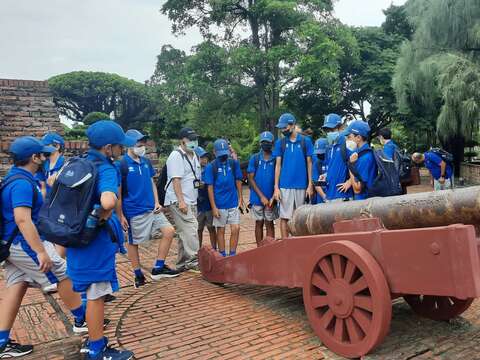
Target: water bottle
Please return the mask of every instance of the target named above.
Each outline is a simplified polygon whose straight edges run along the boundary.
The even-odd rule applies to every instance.
[[[87,245],[94,239],[98,232],[99,218],[100,211],[100,207],[99,205],[95,205],[92,211],[88,216],[85,225],[84,229],[82,233],[82,238],[81,242],[85,245]]]

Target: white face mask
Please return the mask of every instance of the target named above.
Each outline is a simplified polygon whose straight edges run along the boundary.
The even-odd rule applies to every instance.
[[[351,151],[355,151],[357,148],[357,143],[351,140],[347,140],[346,143],[346,148],[350,150]]]
[[[187,149],[193,151],[194,151],[195,148],[198,147],[198,141],[196,140],[192,141],[190,141],[185,144]]]
[[[145,146],[141,146],[139,147],[134,147],[133,149],[133,153],[138,156],[144,156],[146,152],[146,148]]]

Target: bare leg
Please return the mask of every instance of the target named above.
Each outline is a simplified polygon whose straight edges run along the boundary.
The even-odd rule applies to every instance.
[[[231,229],[230,246],[230,252],[235,251],[236,253],[236,249],[238,244],[240,228],[240,225],[236,224],[235,225],[231,225]]]
[[[162,233],[162,238],[159,243],[157,255],[157,259],[164,260],[168,254],[169,251],[174,237],[175,231],[174,227],[169,226],[161,229]]]
[[[203,228],[202,230],[198,229],[197,233],[198,233],[199,244],[199,248],[203,247],[202,246],[203,238]]]
[[[225,228],[223,227],[218,227],[216,228],[217,236],[218,249],[221,253],[221,251],[225,251]]]
[[[217,233],[215,227],[211,226],[213,227],[207,227],[209,233],[211,246],[215,249],[217,246]]]
[[[101,298],[94,300],[88,300],[87,305],[86,320],[87,320],[89,340],[94,341],[102,339],[104,335],[104,300],[102,296]]]
[[[139,253],[138,249],[138,245],[133,245],[128,243],[127,246],[128,253],[128,257],[131,263],[133,269],[139,269],[141,265],[140,264]]]
[[[288,219],[281,219],[280,227],[281,229],[281,235],[283,239],[285,239],[289,236],[288,223]]]
[[[255,223],[255,237],[257,245],[258,247],[263,238],[263,231],[264,221],[262,220],[257,220]]]
[[[82,305],[80,293],[74,292],[73,289],[72,283],[70,279],[65,279],[58,283],[58,290],[60,297],[66,306],[71,310],[79,308]]]
[[[24,296],[29,285],[25,282],[21,282],[16,284],[15,284],[2,291],[2,300],[0,304],[0,330],[8,330],[12,328],[17,315]]]
[[[274,240],[275,236],[275,226],[273,221],[266,221],[265,223],[266,229],[266,233],[267,237],[273,238]]]

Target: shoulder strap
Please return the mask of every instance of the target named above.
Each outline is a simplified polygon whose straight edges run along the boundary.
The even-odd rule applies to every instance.
[[[129,172],[127,160],[126,160],[124,156],[120,161],[121,185],[122,187],[122,197],[125,198],[128,194],[128,185],[127,181],[128,177],[128,172]]]
[[[259,152],[255,154],[254,155],[254,169],[255,167],[254,177],[256,174],[259,166],[260,160],[260,152]]]
[[[182,155],[182,156],[188,163],[191,169],[195,179],[196,180],[198,181],[200,179],[198,179],[194,168],[192,163],[186,154],[181,151],[178,149],[174,150],[178,152]],[[196,155],[197,154],[193,155],[196,156]]]
[[[236,182],[237,173],[236,166],[236,161],[238,160],[234,160],[229,158],[228,161],[230,167],[234,176]]]
[[[212,164],[212,169],[214,182],[215,184],[217,179],[218,173],[218,164],[217,159],[214,159],[211,164]]]
[[[341,150],[340,148],[342,158],[344,162],[344,163],[348,165],[347,153],[346,142],[342,142],[344,143],[340,144],[341,148]]]
[[[306,137],[300,134],[298,135],[301,136],[301,145],[303,153],[306,159],[307,156],[306,143]]]

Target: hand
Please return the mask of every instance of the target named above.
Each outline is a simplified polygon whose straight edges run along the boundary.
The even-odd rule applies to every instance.
[[[212,209],[212,214],[215,218],[219,219],[217,218],[220,218],[220,214],[219,209],[215,207],[215,208]]]
[[[245,209],[245,205],[242,198],[241,200],[240,198],[239,204],[239,208],[244,209]]]
[[[349,159],[350,163],[355,163],[358,159],[358,153],[353,153],[350,157]]]
[[[313,185],[314,184],[310,183],[307,188],[306,191],[306,196],[310,198],[311,199],[313,198],[314,192]]]
[[[188,208],[187,204],[183,201],[181,202],[179,202],[178,207],[181,212],[185,214],[189,213],[188,212]]]
[[[128,221],[125,216],[122,215],[120,218],[120,222],[123,230],[126,231],[128,231],[129,226]]]
[[[337,187],[340,192],[346,192],[350,189],[352,185],[351,185],[350,181],[347,181],[341,184],[338,184]]]
[[[280,201],[281,199],[281,193],[279,188],[275,188],[273,197],[274,197],[275,200]]]
[[[158,203],[155,203],[155,206],[153,211],[156,215],[157,214],[163,211],[163,207]]]
[[[270,205],[270,201],[264,196],[262,196],[260,200],[263,206],[268,207]]]
[[[52,267],[53,265],[52,261],[46,252],[45,250],[37,254],[37,258],[39,263],[40,272],[41,271],[44,273],[48,272]]]
[[[443,185],[445,182],[445,177],[443,176],[441,176],[438,181],[439,181],[439,183]]]
[[[56,179],[56,174],[49,176],[47,180],[47,182],[48,186],[53,187],[53,185]]]

